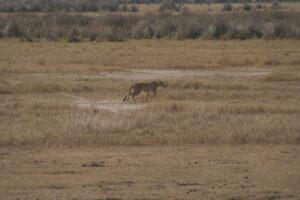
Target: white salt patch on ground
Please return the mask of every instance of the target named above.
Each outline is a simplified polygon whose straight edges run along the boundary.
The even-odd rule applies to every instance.
[[[124,72],[103,72],[96,75],[85,75],[80,78],[105,78],[109,79],[130,80],[142,80],[165,79],[180,79],[190,77],[203,77],[228,78],[234,78],[238,79],[247,78],[262,77],[268,74],[269,72],[268,70],[254,69],[235,69],[235,71],[227,70],[213,70],[215,71],[209,70],[167,70],[145,69],[143,70],[137,69]]]
[[[25,78],[28,77],[36,79],[85,79],[106,79],[129,80],[146,80],[163,79],[161,80],[179,79],[193,77],[209,78],[222,79],[236,79],[259,78],[264,77],[270,73],[270,70],[265,69],[251,68],[236,68],[232,69],[226,69],[206,70],[202,69],[198,70],[181,70],[173,69],[175,70],[165,69],[135,69],[126,71],[110,72],[102,72],[95,74],[65,74],[53,73],[31,74],[23,74],[17,75],[21,78]]]
[[[117,112],[125,110],[135,110],[144,108],[147,105],[143,104],[132,104],[124,103],[120,101],[112,100],[103,100],[101,101],[77,101],[78,106],[81,108],[105,110],[108,110],[112,112]]]
[[[70,97],[74,99],[73,102],[78,105],[78,107],[87,109],[106,110],[113,112],[117,112],[125,110],[135,110],[144,108],[147,105],[143,104],[133,104],[125,103],[119,100],[108,99],[106,100],[92,100],[69,94],[65,93],[61,93],[62,95]]]

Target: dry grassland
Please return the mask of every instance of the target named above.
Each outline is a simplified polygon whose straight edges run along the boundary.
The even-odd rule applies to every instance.
[[[219,199],[253,200],[280,199],[296,200],[300,198],[299,181],[299,156],[300,150],[298,146],[265,145],[261,146],[253,145],[231,146],[207,146],[203,145],[199,147],[194,146],[176,147],[163,146],[157,147],[121,147],[99,148],[95,149],[85,148],[51,150],[47,149],[0,149],[0,179],[0,199],[107,199],[121,200],[144,199],[170,199],[195,200],[204,199],[208,200]]]
[[[30,42],[22,42],[18,39],[0,39],[0,199],[90,199],[111,200],[172,199],[176,200],[199,199],[249,200],[281,199],[296,200],[300,198],[299,149],[300,139],[300,41],[291,39],[263,40],[258,39],[236,40],[174,40],[170,39],[130,40],[123,42],[85,42],[71,43],[63,42],[64,37],[58,37],[58,42],[45,41],[42,34]],[[137,102],[121,102],[134,82],[158,80],[168,83],[168,87],[158,89],[158,99],[154,99],[151,93],[149,102],[145,102],[145,94],[138,95]],[[189,12],[219,14],[224,4],[201,5],[185,4]],[[300,3],[280,3],[280,10],[291,15],[300,11]],[[134,14],[157,13],[160,6],[138,4],[139,12]],[[244,15],[241,4],[233,4],[233,14]],[[290,29],[277,29],[297,32],[297,20]],[[104,12],[79,14],[94,16],[108,14]],[[0,13],[0,16],[10,15],[22,18],[22,14]],[[20,21],[21,30],[30,30]],[[17,28],[9,24],[11,30],[19,34]],[[131,14],[127,12],[118,12],[115,16]],[[270,4],[265,4],[268,10],[273,10]],[[254,11],[253,16],[261,11]]]
[[[14,74],[33,73],[92,73],[104,71],[116,71],[132,69],[204,69],[249,68],[263,68],[272,69],[272,73],[283,71],[283,73],[294,74],[293,77],[297,75],[293,72],[297,71],[300,64],[299,53],[299,40],[202,40],[182,40],[178,41],[170,40],[131,40],[127,42],[84,42],[78,43],[56,42],[40,42],[28,43],[17,40],[9,39],[2,39],[0,43],[0,48],[4,50],[0,54],[0,73]]]
[[[300,140],[299,122],[300,116],[300,74],[299,61],[300,45],[299,40],[265,40],[225,41],[187,40],[183,41],[165,40],[143,40],[120,43],[105,42],[101,43],[74,43],[52,42],[23,43],[16,40],[0,40],[0,48],[5,50],[0,52],[0,146],[36,145],[44,146],[152,145],[225,144],[299,144]],[[115,106],[124,106],[121,102],[134,80],[118,78],[102,78],[101,73],[116,73],[125,72],[130,74],[132,69],[196,70],[205,74],[203,76],[168,78],[169,87],[158,91],[159,100],[144,103],[144,95],[138,96],[139,102],[135,103],[128,102],[128,106],[144,105],[141,109],[119,110],[100,109],[92,103],[88,108],[80,107],[86,99],[90,102],[105,101],[117,102]],[[218,75],[205,75],[208,72],[218,73]],[[250,74],[242,75],[246,70]]]
[[[103,42],[89,42],[73,43],[44,41],[29,43],[25,43],[15,39],[7,40],[1,39],[0,47],[0,199],[100,199],[104,200],[149,199],[208,199],[245,200],[282,199],[297,200],[300,196],[299,192],[300,94],[300,40],[220,40],[216,41],[198,40],[131,40],[123,43]],[[160,79],[168,83],[168,88],[158,88],[158,99],[145,102],[143,94],[137,97],[138,101],[125,103],[121,101],[133,82]]]

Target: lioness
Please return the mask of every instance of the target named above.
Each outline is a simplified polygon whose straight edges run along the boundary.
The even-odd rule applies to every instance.
[[[129,100],[129,96],[133,96],[132,97],[135,102],[135,96],[139,95],[141,92],[142,91],[146,92],[146,100],[147,102],[148,94],[148,93],[152,91],[154,94],[155,99],[156,97],[156,91],[159,86],[166,87],[166,84],[164,82],[160,81],[154,81],[150,83],[137,83],[131,86],[130,90],[129,91],[128,95],[127,95],[123,98],[123,102]]]

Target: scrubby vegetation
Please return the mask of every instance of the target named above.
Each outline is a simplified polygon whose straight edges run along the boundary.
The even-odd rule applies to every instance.
[[[251,3],[251,0],[193,0],[75,0],[24,0],[0,0],[0,12],[6,12],[10,13],[17,12],[63,12],[91,12],[108,11],[112,12],[119,11],[125,11],[122,9],[128,5],[126,4],[136,4],[133,8],[128,10],[128,11],[136,9],[138,4],[161,4],[161,10],[169,10],[178,11],[182,4],[205,4],[210,5],[213,3]],[[278,1],[264,0],[258,2],[262,2],[273,3],[274,9],[279,7]],[[279,1],[282,2],[295,2],[298,0],[287,0],[285,1]]]
[[[252,6],[249,4],[245,3],[243,6],[243,10],[246,11],[251,11],[252,10]]]
[[[170,0],[166,0],[162,2],[159,10],[162,12],[165,11],[180,11],[181,8],[180,5],[175,4],[175,2]]]
[[[54,0],[47,1],[43,0],[26,0],[28,1],[16,0],[8,1],[2,0],[3,2],[0,1],[0,12],[56,12],[60,11],[77,12],[93,12],[102,10],[105,11],[115,11],[119,10],[119,4],[120,4],[119,0],[111,0],[107,1],[103,0],[81,0],[77,1],[67,0],[66,1]]]
[[[130,39],[138,39],[169,38],[181,39],[196,38],[200,37],[214,39],[224,38],[233,39],[262,38],[299,38],[300,13],[277,11],[271,12],[256,12],[233,13],[221,13],[213,15],[203,13],[203,14],[190,13],[186,12],[178,14],[166,13],[149,13],[141,15],[106,14],[99,16],[86,16],[79,14],[74,15],[64,14],[46,14],[42,15],[26,14],[5,15],[0,17],[0,37],[15,37],[22,38],[27,41],[32,41],[35,39],[45,38],[49,40],[64,40],[72,42],[87,40],[94,41],[94,40],[101,41],[124,41]]]
[[[232,7],[230,3],[225,3],[223,7],[223,11],[231,11],[232,9]]]

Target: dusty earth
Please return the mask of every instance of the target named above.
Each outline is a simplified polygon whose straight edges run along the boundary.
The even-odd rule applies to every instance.
[[[242,199],[300,199],[300,147],[291,145],[287,146],[275,145],[277,146],[242,145],[244,146],[218,146],[152,147],[112,147],[92,149],[83,148],[71,149],[22,149],[0,148],[0,199],[108,199],[112,200],[139,199],[229,199],[233,200]]]

